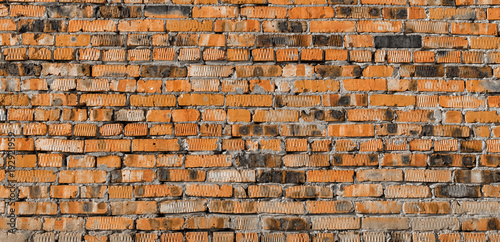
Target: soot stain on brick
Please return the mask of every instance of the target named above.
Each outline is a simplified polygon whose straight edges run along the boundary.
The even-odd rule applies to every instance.
[[[325,114],[323,110],[314,110],[314,118],[317,120],[324,120],[325,118]]]
[[[245,125],[241,126],[240,126],[238,131],[240,131],[238,132],[242,135],[248,135],[250,134],[249,130],[250,132],[249,126]]]
[[[333,158],[334,165],[335,164],[341,165],[343,163],[342,158],[340,155],[335,155]]]
[[[408,15],[407,9],[397,9],[395,15],[396,19],[405,19],[409,16]]]
[[[281,96],[276,96],[275,99],[275,106],[278,107],[283,107],[285,105]]]
[[[197,180],[198,178],[198,172],[195,170],[189,170],[189,176],[190,180]]]
[[[9,63],[5,64],[1,64],[7,66],[2,66],[1,70],[2,69],[6,69],[8,74],[12,76],[19,76],[20,74],[19,70],[19,66],[18,64],[14,64]]]
[[[340,97],[337,103],[338,105],[343,106],[347,106],[351,104],[351,97],[349,96],[343,96],[341,97]]]
[[[285,174],[285,182],[288,183],[301,184],[305,182],[305,177],[304,173],[300,172],[291,171],[287,171]]]
[[[304,26],[302,22],[294,22],[280,21],[277,23],[277,27],[280,32],[285,33],[300,33],[304,32]]]
[[[437,187],[439,194],[445,197],[466,198],[471,198],[478,197],[478,192],[479,190],[477,186],[454,185],[453,185],[441,185]]]
[[[475,162],[475,158],[472,156],[466,156],[462,157],[462,162],[463,166],[467,167],[471,167],[474,166]]]
[[[270,135],[273,136],[278,135],[278,128],[275,126],[264,126],[264,132],[266,135]]]
[[[117,170],[113,170],[112,172],[111,170],[111,182],[120,182],[122,178],[122,176],[121,171]]]
[[[421,48],[422,46],[422,37],[419,35],[394,35],[390,36],[375,36],[374,39],[375,48]]]
[[[337,35],[328,36],[324,35],[313,35],[313,42],[315,46],[328,46],[341,47],[343,44],[343,39],[341,36]]]
[[[340,7],[340,11],[342,15],[350,16],[352,12],[352,9],[349,7]]]
[[[282,183],[283,179],[283,175],[282,171],[262,171],[262,172],[259,177],[259,182],[266,183]]]
[[[401,157],[401,161],[403,165],[404,164],[406,165],[410,164],[411,160],[410,156],[408,155],[404,155]]]
[[[330,114],[331,117],[337,120],[340,120],[344,118],[344,113],[341,111],[336,110],[332,110]]]
[[[185,17],[191,17],[191,7],[187,6],[146,6],[144,9],[145,12],[148,13],[155,15],[177,15],[179,14]]]
[[[455,4],[455,0],[442,0],[443,5],[448,6],[455,6],[456,2]]]
[[[169,181],[170,179],[170,170],[166,169],[160,169],[159,172],[159,180],[162,181]]]
[[[380,15],[380,10],[377,8],[371,8],[369,11],[369,13],[371,16],[376,17]]]
[[[398,131],[398,125],[393,123],[389,123],[391,124],[387,124],[387,129],[388,133],[394,134],[395,133]]]
[[[499,230],[500,228],[500,221],[496,218],[493,218],[489,219],[487,226],[489,230]]]
[[[422,135],[425,136],[433,136],[434,130],[434,126],[432,125],[424,125],[422,129]]]
[[[392,120],[394,118],[394,114],[392,110],[388,109],[386,109],[385,112],[385,119],[388,120]]]
[[[289,25],[289,32],[294,33],[300,33],[304,32],[305,27],[302,22],[290,22]]]
[[[445,166],[452,165],[453,161],[453,157],[451,155],[447,154],[437,154],[432,156],[431,155],[431,159],[430,164],[433,166]]]

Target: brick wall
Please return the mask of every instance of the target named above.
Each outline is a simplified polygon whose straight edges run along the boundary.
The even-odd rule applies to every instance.
[[[2,156],[0,175],[0,241],[71,242],[118,242],[237,241],[244,242],[369,241],[500,241],[500,142],[499,111],[500,105],[500,49],[498,0],[63,0],[3,1],[0,5],[0,148]]]

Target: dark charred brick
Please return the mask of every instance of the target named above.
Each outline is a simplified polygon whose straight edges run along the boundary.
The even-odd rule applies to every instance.
[[[170,181],[170,170],[166,169],[160,169],[158,172],[158,176],[160,181]]]
[[[88,18],[92,17],[92,13],[90,13],[83,8],[77,5],[62,5],[58,6],[53,6],[47,7],[47,12],[49,17],[52,18]]]
[[[490,230],[500,230],[500,220],[497,218],[493,218],[489,219],[489,220],[487,224],[487,229]]]
[[[41,67],[39,64],[31,63],[25,63],[21,64],[17,63],[1,63],[0,66],[0,74],[3,76],[39,76],[41,72]]]
[[[307,23],[302,21],[292,21],[294,22],[288,21],[278,21],[277,23],[277,27],[280,32],[285,33],[301,33],[307,30]]]
[[[403,155],[401,158],[402,165],[403,164],[410,164],[411,160],[409,155]]]
[[[342,74],[342,68],[339,66],[318,65],[317,65],[315,68],[315,72],[321,76],[324,77],[334,78],[335,77],[340,77]]]
[[[342,159],[342,155],[335,155],[333,156],[333,160],[334,164],[332,165],[341,165],[343,163]]]
[[[352,11],[351,7],[340,7],[340,12],[342,15],[349,16],[351,15]]]
[[[442,0],[442,4],[445,6],[455,6],[456,4],[455,0]]]
[[[271,218],[266,218],[262,221],[264,221],[264,226],[266,229],[273,230],[289,231],[308,230],[310,226],[303,218],[288,217],[290,218],[275,218],[269,217]]]
[[[462,157],[462,165],[465,167],[473,167],[475,164],[475,160],[474,156],[466,156]]]
[[[281,167],[282,164],[281,157],[282,156],[270,154],[264,154],[252,153],[250,154],[246,154],[238,156],[236,160],[238,165],[238,166],[247,168],[266,167],[270,168]]]
[[[192,8],[189,6],[163,6],[159,5],[161,6],[145,6],[144,9],[146,18],[147,17],[152,17],[175,16],[178,18],[190,18],[192,14]]]
[[[346,106],[350,105],[350,100],[351,100],[350,96],[344,96],[340,97],[337,103],[337,105],[342,106]]]
[[[447,67],[446,71],[448,77],[453,78],[457,77],[462,78],[487,78],[492,76],[493,72],[491,67],[484,67],[466,66],[456,67],[458,66],[453,66],[451,67]]]
[[[375,36],[374,39],[375,48],[421,48],[422,46],[422,37],[418,35],[396,35],[392,36]]]
[[[430,161],[430,165],[433,166],[448,166],[452,164],[453,163],[453,159],[451,155],[445,154],[435,154],[431,156]]]
[[[252,133],[255,135],[263,135],[263,127],[259,125],[253,125],[252,127],[251,125]]]
[[[478,186],[453,185],[452,185],[438,185],[435,189],[436,193],[436,197],[444,197],[463,198],[473,198],[480,197],[480,187]]]
[[[285,183],[288,183],[301,184],[305,182],[305,173],[302,171],[286,171],[285,174]]]
[[[407,19],[408,17],[408,12],[407,8],[387,8],[384,10],[385,15],[383,16],[391,19]]]
[[[283,183],[283,172],[281,171],[263,171],[259,174],[258,178],[258,182],[267,183]]]
[[[342,36],[336,35],[327,36],[325,35],[314,35],[313,38],[313,42],[314,46],[327,46],[342,47],[343,45],[343,40]]]
[[[194,46],[198,45],[199,37],[199,35],[195,34],[177,34],[179,35],[169,36],[169,41],[170,45],[175,46]]]
[[[18,24],[19,27],[18,28],[20,33],[31,32],[44,32],[45,22],[44,20],[23,19],[21,19]]]
[[[422,135],[425,136],[433,136],[434,130],[434,126],[430,125],[425,125],[424,127],[423,125],[422,131]]]
[[[264,126],[264,134],[272,136],[274,136],[278,135],[278,127],[274,125],[268,125]]]
[[[275,99],[275,106],[278,107],[283,107],[284,105],[284,104],[283,100],[281,96],[276,96]]]
[[[99,9],[99,15],[103,18],[134,18],[141,17],[141,11],[140,7],[136,6],[100,6]]]
[[[368,12],[372,17],[376,17],[380,16],[380,9],[378,8],[371,8]]]
[[[160,65],[162,66],[152,65],[144,65],[142,66],[141,67],[141,76],[144,77],[158,77],[162,78],[169,77],[186,77],[187,73],[187,68],[185,67],[168,66]]]
[[[309,35],[259,35],[256,37],[257,47],[294,47],[309,46],[311,40]]]
[[[405,68],[409,68],[410,70],[409,76],[412,77],[443,77],[444,75],[444,68],[443,66],[435,65],[418,65],[414,66],[405,66]]]
[[[334,119],[338,121],[343,121],[345,118],[345,113],[342,111],[337,110],[333,110],[329,112],[330,116]]]
[[[314,118],[317,120],[324,120],[325,118],[325,112],[322,110],[317,110],[313,111]]]
[[[392,134],[396,133],[398,129],[398,128],[397,124],[390,123],[392,124],[387,124],[387,131]]]
[[[248,135],[250,134],[249,130],[250,132],[249,128],[251,128],[247,125],[242,125],[244,126],[240,126],[239,129],[239,134],[242,135]]]
[[[196,180],[198,177],[198,171],[194,170],[189,170],[189,178],[192,180]]]

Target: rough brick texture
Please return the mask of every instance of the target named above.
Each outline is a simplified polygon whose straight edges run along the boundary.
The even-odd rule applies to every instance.
[[[212,241],[267,242],[500,241],[500,113],[500,39],[499,35],[500,1],[494,0],[7,0],[0,0],[0,233],[0,242],[151,242]]]

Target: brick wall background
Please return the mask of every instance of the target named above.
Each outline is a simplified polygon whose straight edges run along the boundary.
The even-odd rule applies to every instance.
[[[500,93],[500,39],[497,35],[500,12],[497,0],[63,0],[34,1],[4,0],[0,5],[0,149],[2,153],[0,180],[0,241],[120,242],[235,241],[247,242],[366,241],[500,241],[500,169],[500,131],[499,124]]]

